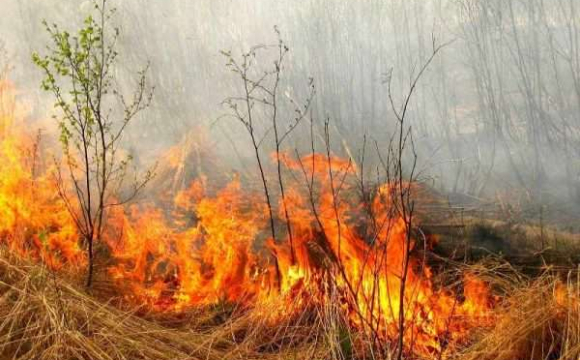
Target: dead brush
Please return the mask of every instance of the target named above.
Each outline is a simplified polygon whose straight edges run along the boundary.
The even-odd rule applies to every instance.
[[[557,360],[578,359],[580,355],[580,280],[580,272],[576,272],[576,279],[569,278],[565,284],[559,276],[547,274],[535,279],[522,281],[514,279],[510,291],[495,312],[496,322],[494,328],[481,331],[477,340],[471,346],[451,357],[455,359],[468,360],[504,360],[512,360],[516,359],[529,360],[552,359]]]
[[[315,359],[336,360],[359,359],[392,359],[393,354],[374,348],[368,336],[349,327],[338,301],[329,301],[304,307],[299,296],[277,302],[265,302],[248,309],[227,309],[233,315],[209,326],[204,320],[211,314],[193,310],[177,319],[136,316],[137,310],[123,311],[98,297],[91,296],[61,275],[57,276],[42,266],[28,263],[5,252],[0,252],[0,359],[26,360],[31,359],[89,359],[104,360],[139,359],[209,359]],[[547,274],[532,280],[522,276],[510,266],[492,263],[478,266],[469,266],[465,269],[490,282],[501,298],[493,315],[494,325],[475,332],[470,345],[463,349],[452,349],[434,358],[463,360],[488,359],[510,360],[517,359],[555,359],[560,360],[577,359],[580,353],[580,271],[569,276],[567,281],[563,281],[561,276]],[[393,349],[385,344],[385,350]],[[275,319],[276,314],[285,315]]]
[[[30,265],[12,258],[9,262],[6,257],[0,256],[0,358],[17,360],[38,359],[83,359],[106,360],[137,359],[223,359],[223,354],[209,348],[206,336],[186,331],[172,330],[135,316],[133,312],[119,310],[104,302],[100,302],[62,280],[52,276],[44,267]]]
[[[227,309],[232,316],[210,326],[207,320],[221,311],[215,310],[193,310],[180,315],[157,316],[153,313],[143,313],[143,309],[121,310],[114,298],[108,301],[98,291],[103,288],[106,294],[112,291],[98,281],[90,296],[83,287],[74,285],[83,281],[68,279],[64,273],[55,274],[42,265],[31,263],[0,249],[0,359],[27,360],[31,359],[64,360],[80,359],[109,360],[141,359],[145,360],[194,359],[346,359],[344,352],[348,330],[338,317],[337,309],[310,306],[305,308],[291,302],[283,303],[264,303],[251,309]],[[295,315],[280,317],[280,322],[274,322],[271,314],[289,314]]]
[[[336,350],[334,338],[335,329],[330,327],[332,322],[337,323],[340,315],[336,312],[330,313],[319,304],[311,303],[305,306],[303,302],[304,298],[297,296],[292,299],[284,297],[274,300],[260,302],[250,309],[242,310],[219,326],[214,327],[211,331],[212,342],[217,343],[222,339],[228,339],[236,343],[236,347],[231,347],[224,358],[229,359],[246,358],[274,359],[340,359],[331,355]]]

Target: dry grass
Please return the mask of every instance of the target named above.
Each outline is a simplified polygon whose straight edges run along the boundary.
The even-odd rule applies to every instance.
[[[226,305],[187,314],[168,314],[161,316],[134,311],[126,311],[88,294],[64,276],[55,276],[44,268],[0,252],[0,359],[86,359],[109,360],[132,359],[208,359],[327,359],[331,360],[364,359],[388,359],[388,355],[378,356],[364,347],[364,343],[359,334],[351,333],[340,318],[338,309],[331,304],[321,308],[312,307],[273,327],[266,314],[276,312],[265,307],[251,311],[241,311]],[[507,265],[488,265],[471,267],[470,271],[490,281],[501,298],[496,311],[497,320],[493,328],[478,330],[470,346],[455,354],[446,354],[445,358],[461,360],[490,359],[509,360],[522,359],[577,359],[580,355],[580,288],[579,273],[562,282],[561,276],[547,275],[532,279],[521,276]]]
[[[564,268],[573,269],[580,260],[580,234],[569,232],[549,226],[541,226],[532,223],[526,224],[514,224],[504,221],[466,217],[448,222],[448,226],[442,226],[438,228],[428,229],[439,238],[438,253],[450,257],[461,258],[466,254],[472,259],[480,259],[491,254],[498,255],[517,265],[526,266],[542,266],[548,264],[564,269]]]
[[[50,272],[41,267],[28,265],[11,258],[0,257],[0,358],[21,360],[30,359],[85,359],[106,360],[131,359],[222,359],[221,354],[207,347],[207,338],[202,335],[168,329],[96,300],[82,291],[62,280],[52,276]]]
[[[125,311],[111,304],[117,300],[102,301],[102,294],[89,295],[82,287],[72,284],[81,283],[60,274],[56,276],[44,267],[32,264],[0,250],[0,359],[26,360],[31,359],[71,360],[76,359],[112,360],[131,359],[153,360],[194,359],[212,360],[223,359],[339,359],[340,343],[332,344],[334,331],[321,322],[311,320],[323,317],[313,313],[313,309],[306,310],[273,327],[265,315],[274,311],[265,307],[257,311],[238,311],[225,305],[186,314],[149,314],[140,309]],[[106,286],[102,282],[95,292],[106,291]]]
[[[532,280],[518,280],[503,289],[508,292],[496,310],[497,321],[494,328],[482,331],[477,335],[478,340],[453,358],[464,360],[493,360],[520,360],[551,359],[557,360],[572,359],[578,359],[580,355],[580,294],[579,279],[568,279],[567,283],[561,281],[559,277],[547,274]]]

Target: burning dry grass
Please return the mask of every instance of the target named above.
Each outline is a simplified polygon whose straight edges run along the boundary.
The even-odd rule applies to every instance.
[[[259,195],[235,179],[223,188],[215,191],[207,187],[203,179],[195,180],[187,190],[179,192],[172,203],[130,208],[113,207],[107,215],[108,228],[99,244],[104,253],[99,258],[110,263],[102,269],[102,275],[112,280],[110,297],[122,297],[118,301],[155,311],[173,326],[167,328],[113,310],[54,277],[40,266],[6,262],[4,274],[6,350],[17,358],[68,358],[161,358],[158,353],[167,353],[168,358],[194,356],[205,346],[221,350],[215,355],[212,349],[203,358],[248,358],[256,354],[278,354],[305,346],[316,351],[326,351],[324,357],[357,351],[366,355],[371,347],[348,329],[376,344],[393,342],[401,334],[413,344],[408,351],[429,354],[463,343],[470,329],[478,326],[489,308],[486,293],[466,291],[468,287],[482,288],[476,278],[467,282],[462,295],[432,286],[432,273],[419,254],[419,244],[406,229],[406,220],[395,210],[391,184],[378,185],[372,200],[367,205],[357,197],[356,173],[350,160],[314,153],[300,158],[284,157],[284,165],[293,180],[287,182],[287,196],[275,209],[289,208],[289,216],[275,216],[270,208],[272,237],[267,237],[266,206]],[[15,254],[43,264],[53,271],[74,269],[78,277],[86,262],[74,211],[63,192],[75,190],[61,187],[52,170],[37,167],[37,161],[45,158],[20,126],[10,129],[2,138],[0,158],[7,166],[0,168],[0,241]],[[192,311],[199,317],[184,326],[182,318],[178,332],[172,321]],[[275,223],[284,224],[286,218],[288,238],[275,231]],[[307,189],[299,182],[300,174],[309,179]],[[210,320],[198,321],[215,312],[218,316]],[[340,196],[335,178],[340,179]],[[200,307],[211,311],[198,313]]]
[[[327,323],[312,320],[324,318],[311,310],[303,312],[291,320],[272,326],[265,314],[279,310],[265,307],[249,312],[224,304],[177,314],[144,313],[141,308],[126,312],[113,304],[117,299],[104,300],[97,289],[91,296],[75,284],[80,280],[62,273],[57,275],[44,266],[28,262],[12,255],[3,249],[0,254],[0,359],[57,359],[61,360],[74,359],[118,360],[125,359],[278,359],[337,358],[342,339],[333,335],[345,336],[336,327],[336,322]]]
[[[187,190],[178,192],[172,205],[159,208],[154,204],[127,212],[120,208],[111,212],[110,228],[102,242],[110,262],[101,273],[107,280],[94,287],[90,296],[76,285],[85,261],[74,225],[51,180],[50,171],[40,171],[36,163],[39,157],[35,141],[29,141],[14,128],[5,133],[1,135],[0,158],[6,165],[0,171],[0,240],[11,253],[0,250],[0,359],[145,359],[389,359],[402,331],[407,354],[425,358],[556,358],[575,354],[578,334],[577,289],[559,284],[550,277],[527,284],[488,270],[484,279],[473,269],[460,275],[459,286],[436,286],[430,269],[417,242],[406,229],[406,221],[393,210],[390,184],[379,185],[372,202],[366,204],[356,199],[356,174],[350,161],[314,153],[299,159],[283,160],[295,180],[302,173],[317,191],[316,198],[297,183],[288,182],[287,203],[278,205],[279,210],[289,204],[294,247],[289,239],[264,239],[266,209],[254,192],[243,189],[238,178],[213,195],[199,178]],[[512,292],[490,316],[489,282]],[[480,341],[471,343],[472,329],[480,329]],[[334,176],[341,178],[341,197],[335,191]],[[490,320],[498,316],[497,325],[490,331]],[[172,214],[166,214],[165,208],[173,208]],[[275,219],[283,224],[283,215]]]
[[[266,304],[248,311],[225,304],[178,314],[144,314],[138,310],[123,311],[97,294],[90,295],[73,285],[76,281],[61,273],[57,276],[43,266],[30,264],[3,251],[0,258],[0,359],[145,359],[388,359],[390,354],[378,354],[365,345],[363,335],[349,328],[341,318],[340,309],[328,302],[322,307],[311,307],[274,326],[267,319],[267,314],[280,310],[268,308],[276,304]],[[503,294],[495,311],[496,324],[492,328],[482,329],[473,335],[470,345],[455,353],[447,352],[441,357],[464,360],[487,359],[577,359],[580,354],[580,282],[570,277],[566,284],[556,276],[547,275],[531,280],[501,268],[477,267],[472,270],[487,280],[495,280],[495,288]],[[287,304],[289,312],[293,304]]]

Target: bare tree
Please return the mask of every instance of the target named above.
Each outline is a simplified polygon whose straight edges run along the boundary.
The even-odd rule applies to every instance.
[[[253,47],[238,60],[228,51],[221,52],[227,59],[226,66],[239,77],[243,86],[243,92],[241,96],[234,96],[226,98],[223,103],[228,107],[231,116],[243,125],[250,137],[254,153],[259,170],[269,216],[270,229],[273,241],[277,241],[274,211],[274,199],[267,179],[264,161],[263,143],[268,137],[269,133],[273,132],[272,146],[275,154],[277,180],[291,254],[291,262],[295,263],[295,252],[294,248],[291,218],[287,204],[282,169],[282,160],[283,144],[304,119],[309,111],[315,91],[312,78],[309,82],[309,93],[306,98],[304,105],[300,105],[287,94],[287,102],[293,110],[292,118],[284,120],[280,112],[280,84],[284,60],[289,50],[281,37],[279,30],[275,27],[278,42],[274,45],[262,45]],[[275,49],[275,57],[272,68],[265,70],[255,69],[256,58],[262,54],[262,50]],[[259,134],[259,130],[264,127],[265,122],[266,130]],[[265,112],[267,120],[260,117]]]
[[[419,82],[425,72],[442,48],[450,43],[438,45],[433,35],[432,40],[432,53],[409,83],[409,89],[405,96],[401,105],[397,106],[393,97],[391,88],[392,70],[387,74],[386,82],[388,86],[389,101],[397,122],[397,129],[389,145],[389,162],[384,163],[387,180],[395,186],[391,186],[393,205],[405,223],[405,242],[403,260],[401,267],[401,278],[399,290],[398,328],[399,332],[397,348],[396,359],[401,360],[403,356],[405,332],[405,307],[406,285],[409,269],[411,246],[413,239],[415,204],[412,192],[416,182],[417,155],[413,139],[412,126],[407,124],[407,117],[410,103]],[[410,165],[406,171],[404,159],[410,153]]]

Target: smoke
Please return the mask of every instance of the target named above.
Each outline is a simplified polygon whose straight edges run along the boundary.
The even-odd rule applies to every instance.
[[[394,100],[397,107],[409,90],[410,81],[436,45],[449,42],[424,74],[411,101],[409,115],[423,178],[442,191],[478,198],[490,198],[520,192],[527,201],[556,204],[565,210],[580,204],[580,117],[580,40],[580,11],[573,0],[380,0],[358,1],[328,0],[254,0],[248,1],[214,0],[180,1],[126,0],[113,2],[118,9],[115,21],[121,30],[119,67],[115,76],[122,87],[129,87],[138,68],[151,62],[150,80],[157,87],[153,105],[129,130],[126,144],[145,163],[191,131],[207,131],[213,151],[239,168],[254,167],[243,126],[222,116],[226,111],[220,102],[241,92],[240,85],[226,67],[220,50],[231,50],[235,55],[257,44],[276,43],[275,25],[291,50],[283,68],[282,93],[286,101],[304,102],[308,92],[308,79],[313,77],[316,88],[312,114],[319,130],[321,121],[329,117],[335,150],[358,158],[366,134],[368,170],[378,161],[375,148],[385,149],[394,128],[394,118],[385,81],[391,70]],[[40,73],[30,62],[30,53],[43,50],[49,39],[41,23],[42,19],[74,29],[90,9],[90,1],[4,0],[0,33],[13,63],[10,76],[33,107],[32,119],[46,117],[52,112],[51,99],[39,91]],[[306,125],[293,134],[287,147],[302,147],[310,129]],[[272,65],[268,54],[256,61],[265,68]]]

